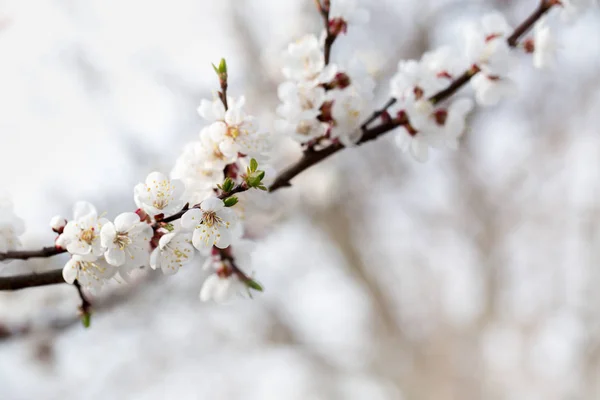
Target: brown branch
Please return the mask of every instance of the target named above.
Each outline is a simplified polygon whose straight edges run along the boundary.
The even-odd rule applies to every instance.
[[[222,200],[223,200],[233,195],[247,191],[250,188],[244,183],[239,185],[238,185],[233,189],[229,192],[223,193],[217,197]],[[161,220],[160,223],[169,223],[181,218],[189,209],[185,207],[182,210],[168,217]],[[201,204],[196,204],[191,208],[199,208]]]
[[[321,150],[315,151],[311,149],[304,152],[300,160],[281,172],[270,187],[268,191],[273,192],[283,187],[291,187],[291,180],[305,170],[343,149],[345,147],[340,143],[334,143]],[[62,270],[56,270],[38,274],[20,275],[8,277],[0,277],[0,290],[17,290],[23,288],[63,283]],[[395,119],[371,128],[365,127],[380,116],[395,102],[392,98],[382,109],[374,113],[363,125],[363,134],[357,145],[373,140],[407,122],[406,120]],[[521,24],[514,31],[507,40],[510,47],[515,47],[520,37],[530,30],[532,26],[556,4],[556,0],[542,0],[538,8]],[[455,93],[471,79],[478,72],[478,68],[471,68],[459,77],[447,88],[430,97],[430,101],[436,104],[446,99]],[[51,246],[37,251],[23,251],[0,253],[0,261],[10,259],[27,259],[35,257],[47,257],[66,252]],[[325,4],[321,5],[320,0],[315,0],[326,24],[327,36],[331,36],[329,25],[329,0],[324,0]],[[325,52],[325,62],[329,63],[329,53],[335,37],[326,41]],[[165,219],[161,222],[171,222],[181,217],[188,210],[185,209]],[[239,185],[232,192],[218,196],[223,199],[233,194],[242,192],[249,189]],[[221,89],[226,92],[226,86]],[[226,105],[226,95],[223,103]]]
[[[320,0],[315,0],[316,5],[319,11],[322,18],[326,34],[324,45],[324,59],[325,65],[328,65],[330,61],[331,49],[337,37],[330,28],[329,18],[330,4],[330,0],[325,0],[323,5]]]
[[[516,47],[520,38],[532,28],[534,24],[554,6],[555,2],[551,0],[541,0],[541,1],[537,9],[524,21],[519,25],[507,39],[507,42],[510,47]],[[463,86],[470,81],[472,77],[476,75],[481,70],[475,65],[474,65],[453,81],[449,87],[437,93],[429,99],[434,105],[448,98],[458,91]]]
[[[5,291],[13,291],[26,288],[51,285],[65,283],[62,274],[62,269],[55,270],[39,273],[10,276],[4,277],[0,277],[0,290]]]
[[[76,288],[78,293],[81,300],[81,304],[79,308],[81,321],[86,328],[90,326],[92,304],[87,298],[83,291],[83,290],[78,280],[74,280],[74,285]]]
[[[66,249],[59,248],[55,247],[45,247],[39,250],[21,251],[11,251],[0,253],[0,261],[17,259],[20,260],[26,260],[32,258],[45,258],[64,253],[66,252]]]
[[[382,108],[376,111],[361,125],[361,129],[364,130],[373,122],[378,118],[384,114],[389,108],[397,102],[397,99],[393,98],[392,98],[388,100],[388,101]]]
[[[344,148],[340,143],[334,143],[323,149],[318,151],[313,150],[304,152],[302,157],[297,162],[281,172],[276,178],[269,190],[273,192],[283,187],[287,187],[291,186],[291,179],[310,167]],[[381,110],[374,113],[362,126],[363,135],[358,145],[374,139],[394,129],[405,122],[403,121],[395,121],[387,122],[370,129],[366,127],[384,113],[389,107],[395,103],[395,99],[390,99]],[[556,4],[553,0],[542,0],[538,8],[521,24],[514,31],[507,40],[508,44],[512,47],[515,47],[519,38],[524,34],[546,13]],[[431,96],[429,100],[434,104],[436,104],[448,98],[454,94],[467,83],[468,83],[473,76],[479,72],[479,67],[473,66],[453,81],[449,87]]]
[[[301,159],[297,162],[280,173],[270,187],[268,191],[273,192],[283,187],[287,187],[292,186],[290,180],[305,170],[343,149],[345,147],[339,142],[330,145],[319,151],[305,151]],[[373,128],[363,130],[363,135],[357,144],[359,145],[375,139],[380,136],[396,128],[407,121],[395,119]]]

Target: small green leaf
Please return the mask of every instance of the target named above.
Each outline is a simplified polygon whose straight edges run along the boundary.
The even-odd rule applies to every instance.
[[[173,224],[169,223],[167,224],[166,224],[162,227],[164,228],[168,231],[170,232],[174,231],[175,228],[174,228]]]
[[[223,201],[226,208],[227,207],[231,207],[238,203],[238,199],[236,196],[232,196],[232,197],[227,198]]]
[[[257,170],[258,166],[258,161],[257,163],[256,159],[252,158],[250,161],[250,170],[251,172],[255,172]]]
[[[264,191],[268,191],[268,188],[262,185],[261,185],[256,188]]]
[[[222,74],[227,74],[227,66],[226,61],[223,57],[220,61],[218,69],[218,72]]]
[[[263,292],[264,290],[262,286],[259,283],[252,279],[250,279],[246,281],[246,285],[250,288],[260,292]]]
[[[235,186],[235,182],[230,178],[229,177],[225,179],[221,187],[221,189],[224,191],[222,192],[228,193],[232,191]]]
[[[91,314],[89,313],[85,313],[81,315],[81,318],[82,324],[85,328],[89,328],[91,324]]]
[[[211,63],[212,66],[216,74],[219,75],[219,69],[216,65],[215,67],[215,64]]]
[[[257,176],[261,181],[263,180],[265,175],[265,171],[255,171],[257,172]]]

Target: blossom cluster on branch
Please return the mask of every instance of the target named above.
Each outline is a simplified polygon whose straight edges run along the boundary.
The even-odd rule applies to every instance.
[[[518,51],[532,54],[534,67],[546,67],[555,58],[548,11],[556,7],[565,18],[572,18],[594,5],[592,0],[541,0],[532,14],[514,29],[499,12],[489,13],[466,30],[464,52],[444,47],[427,52],[418,60],[402,60],[390,84],[390,99],[383,108],[372,113],[375,82],[357,56],[334,61],[331,51],[335,41],[355,26],[367,23],[370,15],[353,0],[315,0],[316,5],[325,25],[321,35],[309,34],[290,44],[283,55],[285,81],[279,86],[276,131],[296,141],[303,150],[303,158],[277,175],[270,164],[273,153],[273,135],[261,130],[257,119],[248,113],[245,98],[228,95],[228,72],[225,60],[213,66],[221,87],[211,100],[202,100],[197,112],[207,123],[194,141],[186,145],[170,173],[152,172],[132,190],[137,209],[120,214],[112,222],[99,215],[95,207],[87,202],[77,202],[71,220],[56,215],[49,224],[57,234],[54,247],[35,251],[18,251],[23,224],[14,214],[10,202],[0,199],[0,261],[50,256],[66,252],[71,255],[62,271],[63,281],[97,292],[107,281],[116,277],[128,282],[133,271],[149,267],[170,276],[197,259],[199,252],[205,259],[204,268],[211,272],[199,291],[201,300],[226,301],[234,295],[262,291],[261,285],[247,272],[253,245],[246,237],[243,221],[247,208],[242,205],[252,196],[262,196],[290,184],[290,180],[303,171],[345,147],[361,144],[394,130],[397,145],[421,162],[427,160],[430,148],[456,148],[465,129],[467,115],[476,105],[492,106],[517,91],[510,75]],[[470,83],[473,92],[452,98],[461,88]],[[20,276],[19,287],[25,287],[27,279]],[[532,29],[534,35],[518,41]]]

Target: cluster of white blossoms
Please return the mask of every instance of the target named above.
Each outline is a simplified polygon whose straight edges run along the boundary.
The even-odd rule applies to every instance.
[[[282,118],[277,121],[277,130],[304,145],[317,148],[335,141],[350,145],[360,139],[360,126],[370,111],[375,83],[363,64],[355,57],[348,63],[329,63],[324,52],[325,41],[328,36],[335,37],[347,31],[349,25],[366,23],[370,14],[365,10],[357,7],[355,0],[340,0],[331,2],[328,31],[319,38],[314,35],[307,35],[290,44],[284,56],[283,74],[288,80],[278,87],[278,95],[282,103],[277,109],[277,115]]]
[[[236,194],[255,189],[266,189],[266,171],[273,171],[266,165],[259,171],[257,159],[264,163],[268,158],[271,144],[269,135],[260,131],[256,119],[244,111],[245,99],[228,97],[226,102],[220,98],[209,101],[203,100],[198,111],[210,124],[201,130],[199,140],[187,145],[175,165],[170,177],[158,172],[151,172],[144,182],[134,186],[134,199],[138,211],[121,213],[113,222],[99,216],[94,206],[85,202],[76,203],[73,219],[68,222],[58,215],[51,220],[51,227],[58,234],[55,245],[69,252],[72,256],[63,269],[63,278],[69,283],[76,282],[93,291],[98,291],[106,281],[116,276],[128,281],[133,270],[148,267],[159,270],[168,275],[175,274],[185,265],[195,260],[196,250],[208,257],[217,272],[218,282],[212,273],[203,285],[201,299],[206,300],[212,299],[222,302],[236,293],[242,292],[240,288],[261,290],[260,285],[245,275],[238,265],[239,260],[231,256],[240,252],[230,246],[242,242],[243,230],[237,205],[239,200]]]
[[[169,176],[155,171],[133,189],[136,212],[124,212],[111,221],[99,215],[95,207],[87,202],[75,203],[73,218],[68,221],[59,215],[51,219],[50,226],[58,235],[55,242],[57,253],[68,252],[71,256],[62,271],[64,280],[97,292],[108,280],[119,277],[127,282],[133,271],[148,267],[168,275],[176,273],[185,265],[198,260],[195,252],[200,252],[206,259],[204,266],[210,273],[200,289],[200,299],[223,302],[235,295],[263,288],[243,270],[249,265],[253,246],[244,237],[244,197],[250,192],[263,193],[275,175],[269,164],[272,150],[272,136],[260,130],[257,119],[246,112],[245,98],[227,97],[227,64],[223,61],[214,67],[222,90],[211,100],[202,100],[197,112],[209,123],[201,131],[198,139],[185,147]],[[466,29],[465,54],[445,47],[424,54],[420,60],[402,60],[390,85],[392,99],[386,109],[375,115],[390,130],[397,128],[396,143],[420,161],[428,160],[429,148],[447,147],[455,150],[466,125],[466,120],[475,103],[469,96],[450,98],[463,84],[470,82],[476,103],[489,107],[515,92],[517,86],[510,78],[515,49],[532,54],[534,67],[542,68],[552,64],[556,47],[552,37],[549,16],[541,17],[552,7],[560,8],[564,17],[571,18],[593,5],[596,0],[546,0],[526,23],[514,31],[502,15],[496,12],[486,15],[476,24]],[[352,145],[359,141],[372,106],[374,82],[356,56],[347,62],[330,62],[332,43],[351,26],[367,23],[369,12],[357,6],[357,0],[317,0],[316,4],[326,23],[322,36],[306,35],[288,46],[283,73],[287,80],[278,87],[281,103],[277,110],[277,130],[290,136],[312,152],[332,144]],[[15,250],[20,246],[19,235],[23,233],[23,221],[14,215],[11,202],[0,196],[0,254]],[[535,20],[533,35],[517,45],[517,41]],[[4,258],[19,256],[3,254]]]
[[[424,54],[420,60],[400,61],[397,73],[391,81],[391,93],[396,102],[388,111],[388,117],[395,117],[400,125],[400,132],[396,137],[396,142],[402,150],[407,151],[418,161],[424,161],[428,159],[429,148],[437,148],[443,146],[454,149],[458,147],[458,140],[465,128],[467,114],[473,109],[473,101],[467,97],[455,99],[442,107],[437,106],[437,95],[447,89],[461,76],[469,78],[476,102],[482,106],[491,106],[516,92],[516,84],[508,77],[515,62],[514,45],[510,38],[513,30],[502,14],[495,12],[486,15],[476,24],[465,29],[465,56],[461,57],[447,46]],[[535,67],[542,68],[550,66],[555,57],[556,47],[547,20],[547,16],[535,23],[533,36],[523,42],[522,49],[533,54],[533,63]],[[563,6],[563,13],[572,15],[590,5],[592,1],[561,1],[559,5]]]
[[[20,248],[21,244],[19,236],[24,233],[24,221],[14,213],[12,202],[6,193],[0,193],[0,252],[14,251]]]

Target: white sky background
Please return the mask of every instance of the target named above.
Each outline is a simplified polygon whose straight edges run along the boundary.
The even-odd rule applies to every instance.
[[[475,113],[460,152],[438,151],[430,162],[422,166],[393,148],[390,138],[343,154],[299,179],[298,189],[286,197],[294,206],[260,245],[255,268],[267,291],[260,299],[221,307],[197,301],[202,272],[191,268],[145,289],[124,304],[96,314],[88,332],[77,325],[55,333],[49,330],[0,343],[0,399],[239,399],[529,399],[596,398],[599,392],[590,382],[600,371],[587,355],[598,346],[594,332],[600,319],[589,285],[597,281],[599,232],[600,102],[600,23],[596,14],[556,31],[562,44],[556,69],[535,72],[525,56],[514,74],[522,89],[515,100]],[[0,186],[12,193],[17,213],[27,221],[26,243],[45,244],[52,239],[46,222],[57,212],[69,215],[72,202],[87,198],[113,215],[133,207],[132,187],[153,169],[168,171],[184,142],[194,139],[202,124],[195,108],[217,85],[209,63],[228,58],[231,94],[246,93],[252,110],[270,127],[276,99],[278,55],[289,40],[320,28],[308,0],[57,1],[30,0],[0,2],[0,37]],[[459,44],[459,26],[497,3],[514,22],[523,18],[537,1],[383,1],[363,2],[373,11],[371,27],[335,44],[337,57],[358,49],[383,83],[400,57],[418,57],[421,51],[442,43]],[[75,311],[77,299],[70,287],[54,287],[0,296],[0,324],[17,325],[33,321],[37,325]],[[486,315],[486,292],[498,290],[494,312]],[[236,9],[247,25],[242,28],[234,17]],[[490,269],[498,268],[497,277],[486,281]],[[46,358],[39,355],[45,345],[52,349]],[[386,99],[384,82],[378,98]]]

